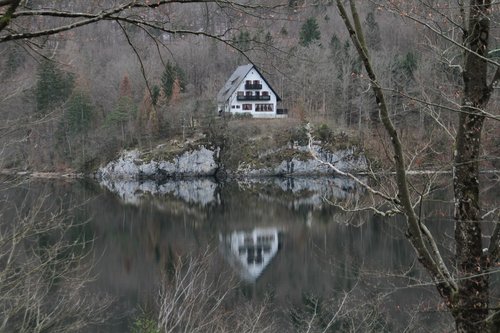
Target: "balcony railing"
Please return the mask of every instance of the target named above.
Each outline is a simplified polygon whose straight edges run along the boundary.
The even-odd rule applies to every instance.
[[[245,85],[245,89],[248,90],[255,90],[262,89],[262,84],[258,83],[246,83]]]
[[[270,95],[261,95],[257,96],[255,95],[249,96],[242,95],[238,96],[237,95],[237,100],[240,101],[270,101]]]

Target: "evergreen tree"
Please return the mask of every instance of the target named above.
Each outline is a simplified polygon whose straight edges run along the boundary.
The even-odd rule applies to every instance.
[[[82,92],[74,92],[68,101],[67,107],[65,115],[65,119],[67,126],[68,131],[72,134],[83,133],[87,132],[90,128],[91,123],[94,112],[94,108],[88,95]]]
[[[162,88],[166,99],[167,101],[170,100],[171,96],[172,96],[173,88],[175,80],[175,70],[173,65],[168,61],[163,72],[161,79]]]
[[[69,163],[81,167],[85,160],[87,146],[86,143],[93,118],[95,113],[93,104],[88,94],[82,90],[74,90],[65,105],[66,106],[64,114],[54,135],[56,142],[56,148],[61,155],[63,163]]]
[[[249,32],[247,31],[240,31],[239,35],[238,36],[234,41],[235,47],[242,51],[246,51],[250,50],[251,44],[251,37]]]
[[[415,70],[416,70],[418,65],[418,61],[417,57],[415,53],[411,51],[408,51],[404,57],[399,61],[399,65],[400,67],[405,73],[409,78],[413,78],[413,74]]]
[[[120,94],[116,105],[114,109],[106,116],[105,125],[108,127],[119,127],[121,130],[122,140],[125,141],[126,134],[130,131],[130,127],[132,126],[132,120],[136,119],[137,111],[137,107],[134,102],[132,98],[132,89],[130,81],[127,75],[125,75],[122,80],[120,84]]]
[[[158,102],[160,95],[160,88],[159,86],[155,84],[152,88],[152,94],[151,99],[152,97],[152,105],[156,106]]]
[[[318,24],[315,18],[311,17],[303,24],[301,28],[299,38],[300,36],[299,44],[305,47],[309,46],[312,42],[319,40],[320,40],[321,35]]]
[[[136,107],[133,101],[132,96],[132,89],[130,81],[128,75],[124,75],[124,76],[120,83],[119,93],[119,97],[116,106],[114,110],[107,115],[106,121],[107,125],[120,124],[123,126],[127,121],[135,117],[137,112]]]
[[[183,69],[181,68],[176,64],[175,67],[176,78],[178,83],[179,87],[181,93],[185,91],[186,85],[186,75]]]
[[[50,108],[56,107],[66,101],[72,91],[74,84],[74,78],[72,74],[60,70],[53,61],[47,60],[40,64],[37,74],[37,82],[35,90],[36,105],[37,111],[43,114],[47,113]]]
[[[366,29],[366,43],[368,47],[375,50],[379,50],[381,45],[381,39],[379,26],[375,18],[375,16],[373,12],[369,12],[366,17],[365,21]]]
[[[342,51],[341,41],[339,39],[334,33],[330,41],[330,49],[332,53],[332,55],[336,55],[338,52]]]
[[[174,85],[178,84],[180,92],[184,92],[186,83],[185,75],[184,71],[177,65],[173,65],[169,62],[166,63],[165,69],[162,75],[161,82],[163,92],[167,101],[170,101],[174,90]]]

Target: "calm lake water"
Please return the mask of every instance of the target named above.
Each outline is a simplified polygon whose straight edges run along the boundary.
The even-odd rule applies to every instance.
[[[330,177],[324,178],[292,179],[288,178],[245,181],[219,184],[210,179],[175,181],[159,184],[153,183],[123,182],[98,184],[92,181],[31,181],[4,192],[9,201],[28,202],[45,195],[52,206],[70,210],[67,217],[79,222],[85,222],[78,232],[94,238],[93,273],[96,279],[86,287],[91,293],[110,296],[114,301],[109,310],[112,317],[103,325],[91,328],[88,332],[129,332],[133,322],[144,313],[153,314],[158,311],[158,296],[162,279],[179,257],[197,256],[208,251],[211,272],[233,276],[238,283],[230,301],[238,304],[267,302],[284,331],[290,331],[299,314],[307,316],[313,299],[325,306],[331,305],[334,313],[343,299],[343,310],[353,309],[367,312],[366,318],[375,313],[380,325],[377,330],[399,331],[417,320],[449,325],[449,316],[439,309],[439,299],[433,287],[428,285],[415,286],[428,279],[416,261],[413,251],[404,237],[404,222],[399,218],[383,219],[368,212],[345,212],[324,201],[363,204],[369,197],[350,180]],[[423,216],[440,239],[445,254],[451,254],[450,238],[453,234],[452,207],[449,203],[449,190],[445,188],[423,206]]]

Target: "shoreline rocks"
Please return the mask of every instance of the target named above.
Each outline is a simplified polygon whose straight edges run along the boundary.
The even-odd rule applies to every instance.
[[[96,171],[95,178],[103,180],[123,179],[134,180],[154,180],[159,182],[169,179],[175,179],[209,177],[214,177],[221,181],[227,178],[296,176],[314,176],[336,174],[333,170],[325,164],[313,158],[294,157],[283,160],[270,166],[258,167],[247,164],[241,165],[235,170],[227,169],[220,157],[220,148],[210,149],[200,145],[198,148],[183,152],[173,157],[169,160],[161,160],[149,159],[138,150],[123,151],[118,158],[110,162]],[[314,145],[313,148],[319,158],[323,161],[334,164],[337,168],[343,171],[356,172],[365,171],[367,166],[366,158],[362,154],[356,153],[353,148],[330,152],[323,149],[318,145]],[[308,146],[298,146],[294,149],[303,156],[304,152],[308,152]]]
[[[148,161],[139,150],[123,151],[117,159],[98,169],[95,175],[97,179],[149,179],[159,181],[169,178],[211,177],[215,175],[219,167],[215,160],[217,152],[201,146],[198,150],[187,151],[175,157],[171,161],[161,160],[157,161],[153,159]]]

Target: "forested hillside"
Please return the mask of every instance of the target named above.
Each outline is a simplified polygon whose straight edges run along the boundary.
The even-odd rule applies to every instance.
[[[401,272],[406,286],[383,291],[386,296],[395,290],[431,286],[437,302],[421,297],[426,312],[446,313],[449,319],[435,327],[450,329],[453,320],[457,332],[500,332],[498,275],[500,259],[500,211],[497,197],[500,144],[500,3],[495,0],[271,0],[247,1],[147,0],[0,0],[0,173],[23,175],[31,171],[92,172],[118,156],[121,150],[136,148],[122,165],[133,167],[131,183],[141,184],[147,167],[154,181],[170,181],[180,173],[168,173],[158,165],[196,148],[209,157],[210,176],[219,174],[224,189],[228,172],[248,166],[279,171],[267,175],[286,176],[286,193],[292,195],[294,161],[311,159],[328,169],[329,179],[318,181],[330,189],[356,193],[356,200],[325,203],[349,213],[362,211],[372,213],[378,244],[386,237],[378,222],[400,215],[403,225],[388,221],[412,247],[415,256]],[[91,275],[80,275],[81,246],[89,248],[84,230],[75,232],[76,241],[66,242],[74,227],[86,226],[78,212],[80,199],[61,208],[65,196],[48,192],[31,201],[2,194],[0,213],[0,306],[3,319],[0,331],[44,331],[66,326],[76,330],[99,319],[93,314],[107,308],[107,301],[97,308],[79,298],[80,291]],[[290,119],[257,119],[219,116],[215,96],[236,67],[253,62],[279,95]],[[322,331],[366,321],[364,310],[344,323],[335,321],[352,290],[348,291],[326,321],[316,300],[304,320],[292,315],[296,330]],[[217,309],[222,301],[211,293],[206,304],[217,304],[207,312],[197,297],[187,299],[203,320],[197,331],[232,331],[240,317],[229,318]],[[164,302],[152,326],[165,331],[190,330],[192,310],[172,312]],[[349,151],[363,163],[363,177],[341,168],[339,158],[323,158],[313,146]],[[231,225],[239,219],[230,215],[215,183],[208,181],[194,187],[210,192],[215,204],[193,215],[208,216],[220,207]],[[235,200],[237,210],[260,213],[248,219],[272,224],[268,208],[255,208],[250,200]],[[300,208],[300,242],[315,247],[307,238],[314,216]],[[186,280],[181,273],[186,266],[179,255],[179,267],[161,267],[173,281],[195,281],[202,267]],[[405,330],[419,330],[421,315],[407,309],[411,319]],[[365,330],[389,330],[375,315]],[[259,331],[262,310],[246,331]],[[429,213],[425,210],[430,202],[447,209]],[[434,195],[444,186],[452,192],[443,199]],[[172,325],[171,317],[181,312],[190,314]],[[198,157],[187,158],[184,165],[200,165]],[[415,275],[413,269],[418,266],[426,272],[425,279]],[[206,313],[221,314],[222,327]],[[450,232],[435,231],[451,220]],[[7,193],[11,182],[1,182],[3,193]],[[341,185],[341,176],[357,186]],[[209,228],[218,223],[191,222]],[[378,278],[386,280],[392,273],[383,271]],[[286,172],[273,168],[275,163],[286,166]],[[238,316],[245,312],[226,304]],[[157,258],[161,255],[159,247],[152,247]],[[251,190],[267,198],[265,190]],[[245,264],[256,261],[252,253]],[[108,173],[117,173],[113,162]],[[153,230],[146,237],[161,235]],[[306,163],[303,175],[312,168]],[[362,300],[373,298],[363,292]],[[346,247],[341,239],[335,246]]]
[[[216,119],[215,96],[237,65],[253,62],[258,66],[281,97],[291,117],[328,125],[335,131],[346,131],[360,136],[363,142],[373,142],[372,135],[380,135],[376,104],[370,90],[370,81],[340,19],[335,4],[330,1],[270,1],[242,4],[230,2],[199,2],[189,3],[162,1],[149,8],[148,0],[134,8],[119,9],[128,1],[20,1],[12,22],[0,35],[2,89],[0,93],[2,161],[2,168],[60,170],[70,168],[80,170],[92,168],[124,147],[142,145],[208,128]],[[452,24],[459,14],[450,1],[415,1],[407,13],[399,12],[383,1],[363,1],[359,5],[361,19],[374,66],[388,95],[393,116],[403,134],[410,138],[415,152],[425,154],[447,154],[455,128],[455,109],[461,104],[461,45],[448,45],[446,38],[458,38],[459,30]],[[497,122],[496,122],[486,128],[485,140],[487,149],[498,149]],[[498,4],[493,8],[492,49],[499,49],[498,24]],[[489,110],[498,110],[498,94],[494,94]],[[7,0],[0,8],[4,12],[8,11]],[[498,51],[490,54],[498,61]],[[381,153],[384,147],[371,147]],[[419,23],[413,17],[426,20]]]

